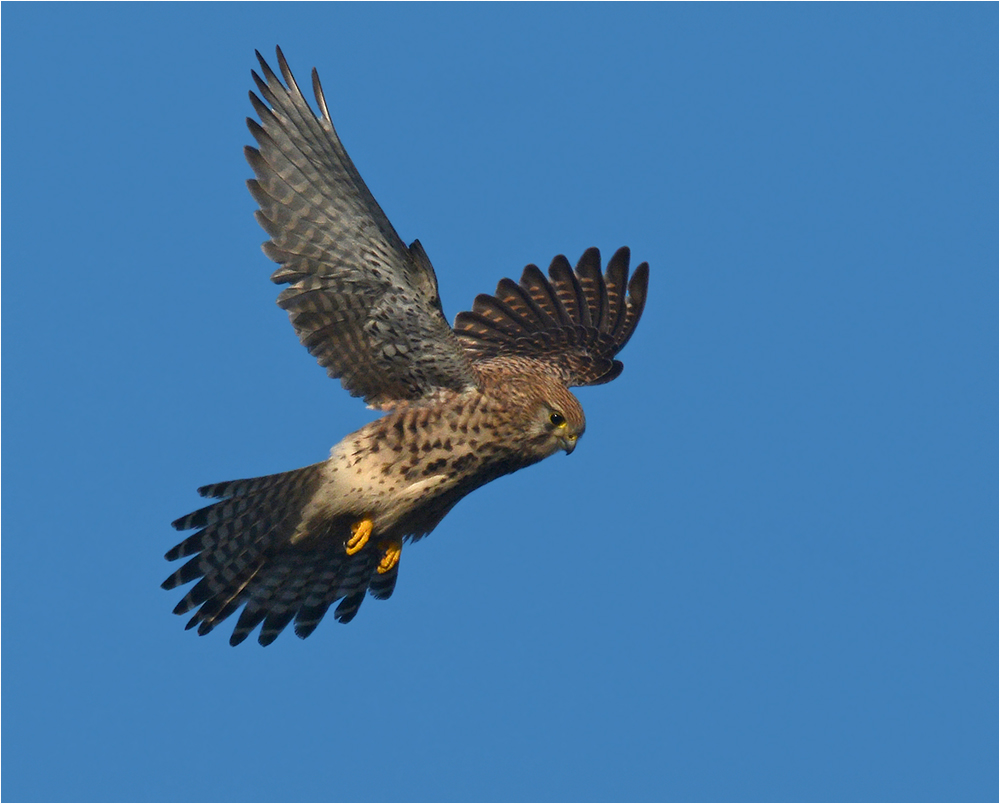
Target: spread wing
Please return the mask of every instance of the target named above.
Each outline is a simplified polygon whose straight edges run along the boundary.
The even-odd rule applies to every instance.
[[[600,254],[597,248],[587,249],[573,271],[565,256],[557,256],[550,265],[548,279],[535,264],[525,267],[519,284],[507,279],[501,280],[494,295],[481,295],[476,298],[471,312],[462,312],[456,318],[454,330],[474,363],[511,355],[536,359],[570,386],[594,385],[609,382],[621,373],[623,364],[614,357],[624,347],[634,331],[644,307],[648,284],[648,263],[639,264],[629,280],[629,248],[623,247],[614,254],[602,276]]]
[[[418,399],[441,388],[462,389],[476,382],[470,363],[442,313],[434,271],[418,240],[407,249],[366,186],[334,129],[316,71],[311,74],[320,117],[315,116],[300,90],[279,47],[276,55],[284,84],[257,52],[264,78],[252,73],[261,96],[249,95],[261,122],[248,118],[247,124],[259,147],[246,147],[246,157],[257,177],[247,183],[260,208],[256,219],[272,239],[264,244],[265,254],[280,265],[271,279],[290,286],[278,296],[278,304],[287,311],[301,341],[334,378],[340,377],[344,388],[376,407],[391,407],[395,401]]]

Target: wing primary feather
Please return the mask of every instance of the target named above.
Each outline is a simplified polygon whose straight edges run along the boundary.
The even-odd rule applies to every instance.
[[[564,255],[557,255],[551,262],[547,277],[533,264],[526,265],[519,283],[506,279],[499,281],[495,296],[477,295],[472,311],[459,313],[455,320],[455,332],[475,364],[505,356],[518,356],[537,360],[541,367],[559,377],[569,386],[590,385],[610,382],[622,372],[622,363],[614,358],[631,336],[643,311],[648,285],[648,264],[643,262],[629,278],[630,250],[623,246],[614,253],[602,275],[599,249],[591,248],[584,252],[574,270]]]
[[[255,70],[251,70],[251,76],[260,95],[272,109],[278,108],[280,104],[277,100],[271,87]],[[271,73],[270,68],[266,65],[263,61],[265,74]],[[257,58],[261,58],[259,54]]]
[[[369,191],[336,132],[317,72],[311,71],[314,107],[304,96],[280,47],[275,50],[278,72],[257,52],[259,67],[251,72],[256,91],[250,93],[251,104],[260,120],[247,123],[256,145],[244,151],[255,176],[248,188],[259,206],[257,219],[270,239],[262,246],[265,254],[280,265],[271,278],[299,290],[307,286],[331,301],[329,305],[313,304],[306,315],[297,314],[284,294],[278,300],[288,311],[299,338],[332,377],[339,378],[349,392],[378,407],[429,397],[444,389],[461,390],[476,386],[480,381],[459,341],[442,314],[433,267],[420,246],[407,248]],[[355,349],[349,354],[338,348],[348,339]],[[340,311],[349,307],[358,313],[342,320]],[[318,320],[328,312],[331,321]]]
[[[463,338],[471,337],[495,342],[501,344],[509,342],[511,332],[498,326],[494,320],[479,313],[467,311],[456,317],[456,327],[461,329]]]
[[[644,308],[647,294],[649,269],[648,264],[644,262],[637,267],[628,285],[627,307],[616,342],[617,349],[621,350],[627,344],[633,333]]]
[[[559,254],[552,262],[549,269],[550,277],[553,288],[574,323],[579,324],[583,323],[586,306],[586,300],[579,282],[567,259]]]
[[[313,90],[321,114],[326,122],[332,127],[332,121],[317,70],[313,68],[311,73]]]
[[[295,97],[296,100],[300,100],[306,103],[305,98],[298,86],[280,46],[276,46],[276,55],[280,71],[281,71],[285,84]]]
[[[273,121],[275,124],[279,122],[267,104],[256,95],[251,89],[248,94],[251,104],[262,121]],[[246,119],[248,124],[253,120],[248,116]]]
[[[531,296],[536,303],[547,315],[561,326],[571,326],[573,323],[548,280],[537,266],[529,263],[524,269],[520,284]]]
[[[575,289],[577,294],[579,306],[579,323],[586,327],[595,326],[593,312],[599,312],[600,304],[599,300],[595,299],[596,291],[594,287],[594,279],[595,275],[603,288],[600,272],[600,253],[598,249],[593,247],[587,249],[581,257],[572,275],[575,281]],[[594,309],[596,304],[598,310]]]
[[[577,265],[576,272],[586,299],[586,309],[590,317],[590,326],[594,327],[600,332],[606,332],[608,320],[608,302],[607,291],[601,269],[600,251],[596,248],[586,249]],[[584,326],[588,326],[587,322],[583,321]]]
[[[492,321],[495,326],[506,331],[509,335],[516,337],[529,331],[523,319],[502,300],[485,294],[480,294],[475,298],[472,311]]]
[[[547,328],[554,324],[552,320],[542,309],[525,289],[511,279],[505,278],[498,283],[496,297],[505,303],[522,321],[522,325],[527,329]]]
[[[265,92],[271,93],[271,85],[281,84],[279,80],[266,60],[259,51],[255,51],[263,75],[263,79],[252,70],[252,73],[258,86]]]
[[[630,251],[628,247],[622,247],[617,250],[609,262],[605,274],[605,281],[608,299],[608,319],[606,332],[616,335],[625,307],[625,297],[627,288]]]

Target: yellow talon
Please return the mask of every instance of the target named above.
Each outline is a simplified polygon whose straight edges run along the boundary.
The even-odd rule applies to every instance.
[[[367,542],[373,530],[373,520],[367,517],[351,525],[351,538],[347,540],[345,547],[347,555],[353,555],[363,549]]]
[[[399,541],[383,542],[379,544],[380,549],[384,550],[384,554],[378,566],[377,571],[380,574],[384,574],[392,570],[398,564],[401,554],[402,543]]]

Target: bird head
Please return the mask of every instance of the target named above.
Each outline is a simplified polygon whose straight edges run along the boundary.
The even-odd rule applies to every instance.
[[[534,402],[531,427],[533,441],[545,458],[562,448],[569,455],[575,448],[586,427],[584,412],[577,398],[564,387],[554,384]]]

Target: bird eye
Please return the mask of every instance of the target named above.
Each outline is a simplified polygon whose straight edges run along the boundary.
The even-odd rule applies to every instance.
[[[563,415],[557,412],[551,412],[549,419],[552,425],[556,427],[560,427],[565,425],[566,421]]]

